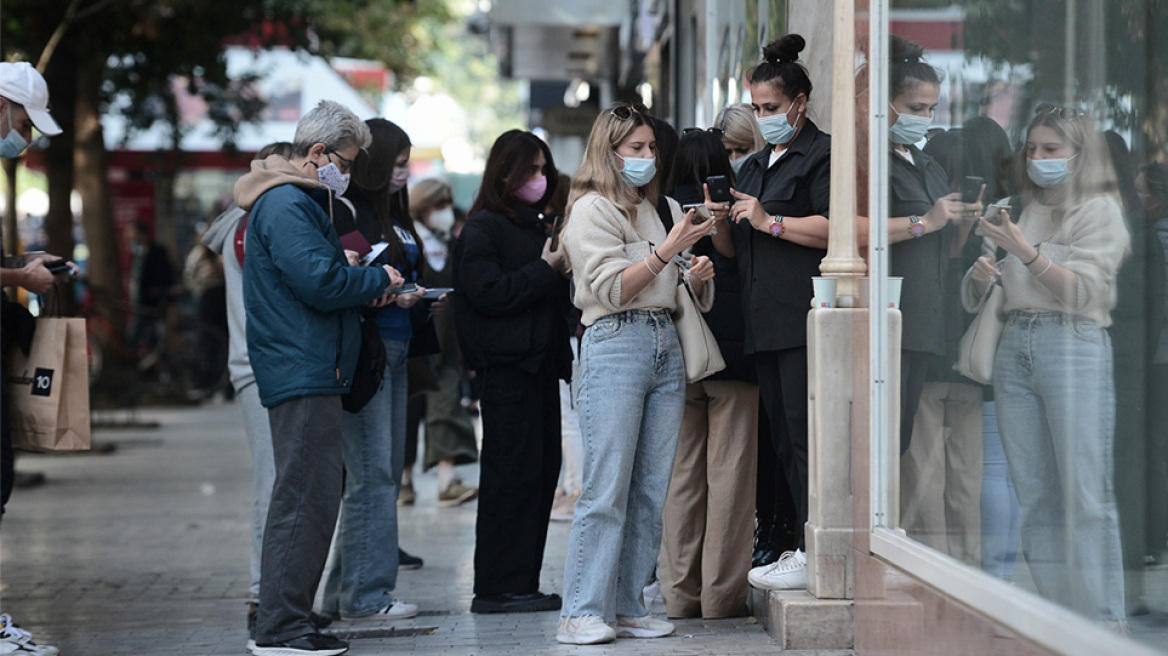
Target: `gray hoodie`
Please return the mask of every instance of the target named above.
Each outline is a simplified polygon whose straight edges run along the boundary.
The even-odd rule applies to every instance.
[[[249,359],[246,335],[246,314],[244,305],[242,264],[237,256],[234,239],[240,220],[248,214],[234,203],[215,219],[205,233],[202,243],[216,253],[222,256],[226,290],[229,343],[228,365],[231,382],[237,394],[247,386],[255,383],[255,378]]]

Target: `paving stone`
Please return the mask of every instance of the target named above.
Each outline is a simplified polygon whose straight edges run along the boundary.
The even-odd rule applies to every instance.
[[[17,470],[45,472],[49,481],[42,486],[14,491],[0,533],[0,610],[9,613],[40,642],[57,645],[65,656],[208,656],[245,654],[250,516],[251,465],[237,406],[219,403],[192,408],[143,409],[135,414],[138,421],[157,422],[156,428],[111,427],[95,430],[95,440],[118,447],[109,455],[20,455]],[[779,647],[753,618],[678,621],[678,636],[655,640],[622,640],[609,645],[583,647],[560,645],[553,640],[559,614],[472,615],[473,545],[477,501],[455,508],[438,508],[436,473],[416,471],[417,504],[399,512],[402,548],[426,560],[422,570],[400,572],[396,594],[424,611],[418,618],[395,623],[398,634],[373,633],[350,640],[352,656],[415,654],[419,656],[524,655],[692,655],[747,656],[778,653]],[[561,591],[569,524],[553,523],[549,528],[542,583],[543,591]],[[477,484],[477,466],[459,468],[467,485]],[[852,652],[784,652],[798,656],[841,656]]]

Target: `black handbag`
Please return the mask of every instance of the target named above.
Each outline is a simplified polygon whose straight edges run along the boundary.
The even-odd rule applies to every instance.
[[[371,313],[363,311],[360,316],[360,328],[361,342],[357,364],[353,374],[350,391],[342,396],[342,408],[351,413],[359,413],[380,389],[383,383],[386,363],[386,353],[377,321]]]

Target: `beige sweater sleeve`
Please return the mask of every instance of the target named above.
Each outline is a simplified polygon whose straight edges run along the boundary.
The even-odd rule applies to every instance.
[[[636,207],[636,225],[631,224],[613,203],[597,194],[585,194],[574,203],[563,234],[563,242],[571,266],[575,289],[573,302],[582,312],[582,323],[590,325],[602,316],[629,309],[673,309],[677,276],[665,270],[636,296],[625,303],[621,304],[621,276],[626,268],[639,264],[651,253],[654,247],[664,242],[665,234],[654,207],[645,201]]]

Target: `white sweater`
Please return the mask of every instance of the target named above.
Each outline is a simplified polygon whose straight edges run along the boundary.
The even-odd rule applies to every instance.
[[[573,303],[583,312],[582,323],[588,327],[605,315],[632,309],[674,309],[676,289],[678,281],[677,268],[673,262],[639,293],[625,304],[621,304],[621,275],[627,267],[641,264],[647,256],[652,258],[652,250],[665,242],[666,233],[654,206],[643,200],[636,208],[635,223],[630,223],[614,203],[596,193],[588,193],[578,198],[571,208],[569,218],[561,237],[571,266],[575,289]],[[708,311],[712,305],[714,296],[712,279],[704,285],[698,304],[701,311]],[[680,208],[674,200],[668,200],[675,222],[682,220]],[[653,262],[655,270],[659,262]]]
[[[1018,223],[1028,242],[1039,245],[1039,252],[1053,262],[1072,271],[1078,280],[1078,294],[1074,306],[1065,305],[1023,265],[1017,257],[1011,254],[1000,260],[1001,279],[1005,295],[1004,311],[1060,312],[1092,319],[1105,328],[1111,324],[1110,312],[1117,299],[1116,278],[1122,261],[1129,250],[1130,238],[1119,203],[1112,196],[1100,195],[1087,200],[1083,205],[1066,214],[1058,226],[1052,221],[1052,208],[1032,201],[1024,207]],[[982,301],[968,271],[962,285],[962,303],[969,312],[976,311]],[[982,255],[993,258],[997,247],[988,237],[983,244]]]

